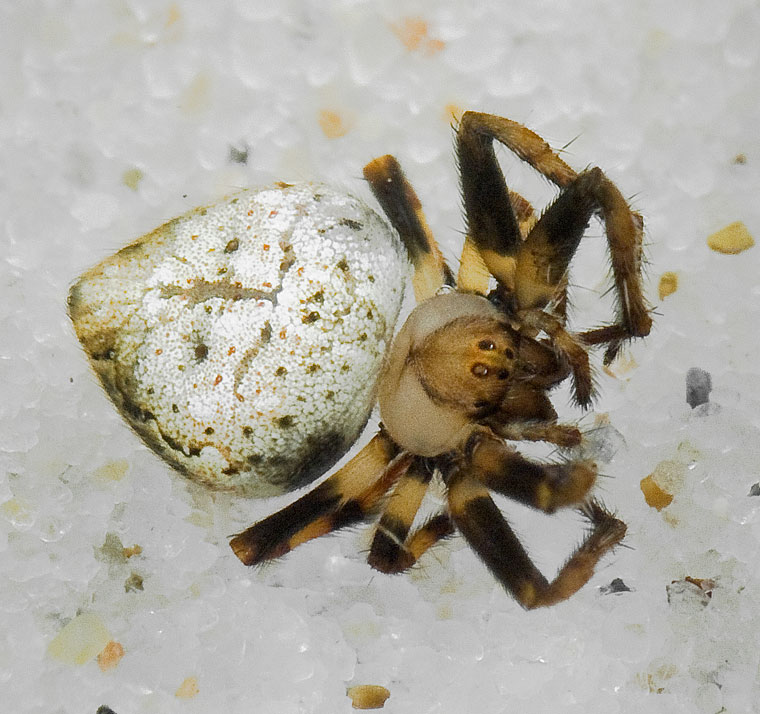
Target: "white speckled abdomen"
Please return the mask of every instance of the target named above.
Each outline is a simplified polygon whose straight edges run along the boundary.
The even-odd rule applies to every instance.
[[[376,378],[393,333],[409,269],[405,251],[395,232],[361,200],[319,184],[279,185],[240,193],[210,207],[196,209],[159,227],[84,274],[70,291],[69,308],[75,329],[107,392],[132,427],[149,446],[193,481],[248,496],[266,496],[297,488],[320,476],[351,446],[365,424],[374,403]]]

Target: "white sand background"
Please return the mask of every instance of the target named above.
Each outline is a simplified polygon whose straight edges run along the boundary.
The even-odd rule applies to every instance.
[[[0,695],[5,711],[92,714],[103,704],[119,714],[186,712],[338,713],[352,711],[347,686],[381,684],[391,692],[384,711],[402,714],[756,712],[760,653],[760,498],[748,494],[760,479],[759,248],[728,256],[708,248],[707,236],[737,220],[760,235],[759,54],[760,10],[751,0],[612,3],[603,0],[442,2],[179,0],[30,0],[0,3],[0,241]],[[560,148],[575,169],[599,164],[645,216],[649,259],[647,291],[658,312],[652,337],[631,347],[606,375],[597,363],[600,395],[592,414],[574,412],[565,390],[555,397],[563,418],[589,429],[608,419],[595,444],[605,475],[599,493],[629,524],[628,546],[607,557],[588,586],[563,605],[529,613],[520,610],[458,537],[432,551],[411,574],[380,576],[364,563],[368,534],[357,530],[312,542],[264,570],[245,570],[227,547],[225,537],[284,504],[287,499],[248,502],[213,496],[184,481],[150,453],[121,421],[92,375],[65,314],[65,293],[77,275],[122,245],[174,216],[243,187],[279,180],[320,179],[370,198],[360,168],[376,155],[392,151],[413,180],[448,259],[455,265],[463,230],[449,124],[462,108],[493,112],[526,123]],[[548,518],[499,500],[545,573],[552,575],[580,537],[583,525],[573,513]],[[573,271],[577,326],[593,325],[605,315],[607,275],[602,228],[593,221]],[[555,192],[501,151],[509,184],[543,207]],[[710,403],[693,409],[686,403],[686,372],[692,367],[711,373]],[[50,644],[70,622],[90,625],[79,661]],[[647,505],[638,484],[653,471],[674,499],[660,512]],[[664,272],[677,273],[677,291],[660,300],[657,283]],[[613,595],[602,590],[618,577],[631,590]],[[688,576],[712,583],[676,583]]]

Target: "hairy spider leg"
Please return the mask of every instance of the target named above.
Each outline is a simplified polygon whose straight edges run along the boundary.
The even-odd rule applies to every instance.
[[[373,193],[388,219],[399,234],[406,247],[414,268],[413,285],[416,301],[420,302],[435,295],[444,284],[454,286],[454,278],[441,253],[426,220],[419,198],[404,174],[397,160],[390,154],[375,159],[364,167],[363,173]]]
[[[487,295],[489,291],[491,275],[474,241],[470,236],[465,236],[456,282],[458,291],[473,293],[481,295]]]
[[[463,469],[473,478],[488,488],[523,504],[547,513],[553,513],[558,509],[582,503],[595,483],[597,474],[596,464],[588,460],[570,461],[554,464],[543,464],[527,459],[487,429],[477,429],[471,436],[465,449],[466,457]],[[552,433],[537,434],[533,435],[551,441],[555,440]]]
[[[593,393],[593,380],[589,360],[588,353],[579,339],[574,335],[566,330],[561,320],[542,310],[534,308],[522,311],[520,316],[523,324],[548,335],[557,352],[563,356],[573,373],[574,391],[574,397],[577,404],[586,409],[590,406]]]
[[[453,535],[456,529],[448,513],[438,513],[408,535],[403,545],[388,551],[384,557],[369,561],[373,568],[388,574],[399,574],[415,565],[423,554],[437,543]]]
[[[510,189],[509,192],[509,199],[517,221],[521,236],[525,238],[535,224],[538,219],[532,206],[522,195]]]
[[[422,542],[418,530],[408,539],[409,532],[428,488],[433,472],[426,467],[423,460],[417,458],[397,483],[388,501],[376,528],[368,558],[369,565],[383,573],[400,573],[413,565],[424,550],[442,537],[454,532],[450,523],[439,522],[437,527],[443,526],[444,532],[431,539],[427,537],[428,544],[420,549]]]
[[[452,518],[458,529],[493,574],[524,608],[529,609],[553,605],[566,599],[579,590],[590,579],[599,560],[622,540],[627,526],[594,501],[585,504],[581,511],[590,521],[592,528],[584,540],[550,583],[534,564],[510,526],[489,495],[488,489],[468,472],[463,470],[456,474],[449,486],[449,505]]]
[[[583,340],[589,344],[609,344],[604,359],[609,364],[626,338],[648,335],[652,322],[641,288],[643,222],[640,215],[632,211],[614,184],[597,167],[578,174],[563,161],[542,138],[519,123],[498,116],[467,111],[463,116],[457,134],[457,148],[469,234],[479,249],[489,270],[508,291],[516,289],[518,306],[542,308],[551,303],[554,314],[565,321],[567,268],[591,215],[598,211],[604,220],[618,301],[619,316],[617,323],[583,333]],[[504,180],[493,149],[493,140],[497,140],[564,191],[533,227],[524,243],[519,241],[515,210],[509,211]]]
[[[366,520],[375,510],[379,502],[410,465],[413,457],[405,453],[399,454],[399,449],[384,431],[380,431],[355,457],[317,487],[288,506],[233,537],[230,542],[230,547],[244,564],[253,565],[282,556],[300,544],[341,528]]]
[[[457,287],[460,291],[477,293],[486,296],[489,292],[491,274],[482,256],[475,240],[470,235],[466,235],[464,242],[457,279]],[[509,190],[508,195],[510,204],[515,216],[521,238],[525,238],[537,221],[535,213],[530,203],[523,197],[515,191]]]
[[[489,271],[508,292],[513,292],[516,266],[514,257],[522,241],[518,220],[512,206],[504,177],[496,157],[493,145],[493,133],[480,126],[476,118],[489,116],[466,112],[463,116],[457,132],[455,144],[468,237],[475,245]]]
[[[463,114],[458,131],[458,135],[479,135],[483,143],[491,144],[493,140],[497,140],[524,161],[559,187],[564,188],[577,177],[577,173],[565,162],[559,156],[546,141],[534,132],[516,121],[490,114],[472,111],[468,111]]]
[[[568,267],[592,215],[599,212],[604,223],[617,299],[617,321],[615,325],[585,333],[582,339],[589,344],[609,343],[604,363],[611,361],[625,338],[648,335],[651,325],[651,318],[643,295],[641,281],[642,243],[642,220],[630,208],[620,192],[599,168],[592,168],[578,175],[546,210],[530,232],[517,254],[516,285],[517,303],[520,309],[552,307],[554,314],[560,316],[564,324]]]

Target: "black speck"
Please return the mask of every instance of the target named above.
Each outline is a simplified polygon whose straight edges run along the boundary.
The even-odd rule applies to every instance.
[[[293,426],[295,422],[294,416],[286,415],[288,416],[281,417],[275,420],[275,421],[280,428],[289,428]]]
[[[253,431],[252,427],[248,426],[244,426],[246,427],[243,427],[242,432],[245,437],[249,437],[252,435]]]
[[[179,409],[177,405],[176,404],[172,404],[172,409],[173,413],[179,413]]]
[[[208,347],[203,343],[199,343],[195,348],[194,353],[195,357],[199,362],[205,360],[208,355]]]
[[[712,382],[710,373],[697,367],[688,369],[686,376],[686,401],[693,409],[700,405],[705,404],[709,402],[709,395],[712,389]]]
[[[204,432],[207,435],[211,435],[214,433],[214,429],[211,427],[207,427]]]
[[[285,376],[287,373],[287,369],[283,366],[281,366],[277,368],[275,372],[275,376],[280,377]]]
[[[630,592],[631,588],[626,585],[623,580],[619,578],[614,578],[609,585],[600,587],[599,590],[601,594],[611,594],[623,592]]]
[[[370,274],[369,276],[368,274],[368,280],[370,283],[374,283],[375,282],[375,278],[374,275]]]
[[[756,483],[751,486],[748,496],[760,496],[760,483]]]
[[[310,300],[317,303],[322,304],[324,301],[324,292],[321,290],[311,296]]]
[[[315,322],[319,320],[321,316],[318,312],[313,311],[302,317],[302,322],[305,324],[310,324]]]
[[[345,363],[341,366],[341,371],[346,372],[350,371],[351,368],[349,364]]]
[[[116,714],[109,706],[105,705],[102,705],[98,707],[96,714]]]
[[[319,364],[314,363],[310,365],[309,365],[306,370],[308,374],[312,374],[316,372],[322,368],[318,365]]]
[[[367,334],[365,333],[361,333],[358,337],[358,341],[361,342],[363,342],[367,340],[368,338]]]
[[[260,330],[261,340],[264,345],[269,342],[271,338],[272,333],[272,329],[271,325],[268,320]]]
[[[223,252],[228,254],[237,251],[239,247],[239,242],[238,238],[232,238],[226,245]]]
[[[349,272],[349,266],[347,261],[344,256],[337,264],[337,267],[341,270],[345,272]]]
[[[238,146],[230,146],[228,155],[230,163],[247,164],[249,156],[249,147],[243,143]]]
[[[328,390],[325,395],[325,398],[328,399],[333,399],[335,394],[333,390]]]

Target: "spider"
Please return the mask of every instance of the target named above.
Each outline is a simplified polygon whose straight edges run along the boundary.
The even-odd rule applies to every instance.
[[[626,339],[647,336],[652,323],[641,285],[643,221],[599,167],[576,173],[534,131],[506,118],[470,111],[462,116],[455,138],[467,231],[457,280],[444,261],[424,217],[419,200],[394,157],[387,155],[371,161],[363,171],[372,191],[406,246],[414,268],[413,285],[417,304],[395,338],[376,385],[381,429],[353,459],[302,498],[232,538],[230,545],[243,564],[253,565],[282,556],[305,541],[366,520],[381,511],[367,561],[383,573],[399,573],[413,566],[427,549],[458,530],[508,592],[526,609],[552,605],[571,596],[589,580],[598,561],[623,540],[627,526],[589,495],[598,473],[593,460],[568,457],[560,463],[540,463],[521,456],[510,442],[525,440],[549,442],[563,449],[580,445],[583,436],[577,427],[561,423],[546,393],[571,375],[575,402],[588,409],[594,393],[587,349],[605,345],[604,364],[611,362]],[[605,225],[618,311],[612,324],[575,334],[566,328],[568,268],[591,217],[597,213]],[[551,582],[542,576],[491,497],[490,490],[549,514],[562,507],[576,507],[590,523],[588,534]],[[557,198],[538,219],[527,201],[507,187],[493,148],[496,140],[561,188]],[[438,471],[446,490],[446,507],[414,529],[416,515],[432,477]],[[489,292],[490,275],[497,287]]]

